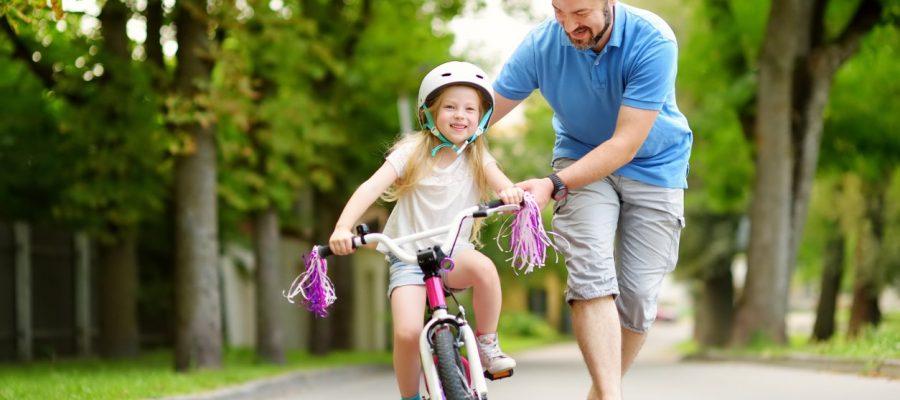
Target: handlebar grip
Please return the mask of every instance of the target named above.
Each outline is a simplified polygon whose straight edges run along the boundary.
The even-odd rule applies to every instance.
[[[498,207],[503,205],[504,204],[502,200],[498,199],[494,200],[492,200],[486,203],[485,207],[489,209]]]
[[[318,253],[321,258],[325,258],[334,254],[328,245],[318,245],[320,246],[316,246]]]

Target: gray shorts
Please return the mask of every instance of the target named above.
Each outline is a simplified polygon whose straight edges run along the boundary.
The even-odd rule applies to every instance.
[[[565,258],[568,271],[566,301],[584,300],[614,295],[623,327],[638,332],[646,332],[656,317],[657,300],[664,276],[676,267],[681,230],[685,225],[683,214],[684,202],[682,189],[673,189],[654,186],[616,175],[610,176],[569,193],[568,197],[555,205],[552,230],[568,241],[568,246],[562,241],[557,242]],[[575,160],[562,158],[554,161],[554,169],[559,170],[572,164]]]

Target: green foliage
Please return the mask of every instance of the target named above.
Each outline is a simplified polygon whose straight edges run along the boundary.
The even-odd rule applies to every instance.
[[[749,200],[750,181],[753,171],[750,146],[741,122],[742,113],[755,96],[756,81],[753,71],[757,49],[761,39],[765,18],[764,10],[757,9],[758,5],[745,9],[747,2],[733,1],[707,1],[697,4],[695,21],[683,42],[679,65],[679,90],[683,95],[679,99],[694,132],[694,141],[686,204],[713,213],[742,213]]]
[[[4,97],[10,104],[1,111],[11,116],[5,120],[3,158],[8,158],[11,168],[0,182],[0,196],[6,200],[4,214],[16,218],[64,222],[93,233],[101,239],[111,239],[119,229],[135,226],[145,213],[160,209],[164,184],[163,139],[157,123],[156,105],[147,75],[137,66],[108,56],[85,32],[70,28],[79,26],[80,16],[67,14],[62,22],[56,23],[48,18],[35,20],[33,24],[19,26],[17,39],[30,48],[35,48],[32,59],[38,66],[53,67],[52,87],[40,86],[23,64],[10,64],[3,72],[2,90],[13,90],[18,94]]]
[[[553,112],[539,92],[535,92],[518,107],[523,108],[525,123],[521,126],[508,125],[504,131],[490,130],[488,134],[491,152],[498,161],[509,178],[515,182],[527,179],[546,176],[552,171],[551,166],[553,146],[555,141],[555,133],[551,124]]]
[[[90,230],[102,239],[113,240],[120,229],[134,227],[148,214],[162,210],[169,164],[165,162],[165,145],[167,141],[161,126],[156,123],[158,103],[152,94],[148,75],[125,64],[118,68],[111,68],[117,61],[109,59],[105,64],[110,71],[110,78],[101,84],[88,86],[82,93],[89,95],[84,105],[63,107],[63,132],[69,131],[62,143],[67,152],[77,156],[69,165],[74,175],[64,192],[63,202],[53,210],[59,218]]]
[[[19,218],[29,220],[48,220],[47,212],[59,199],[58,189],[68,179],[69,171],[58,142],[61,136],[57,132],[57,119],[51,103],[55,101],[55,96],[51,94],[45,95],[39,83],[22,65],[14,63],[0,63],[0,163],[3,167],[3,172],[0,176],[0,218],[5,219]],[[11,50],[9,43],[0,35],[0,53],[5,58]]]
[[[342,201],[383,162],[387,146],[399,133],[397,97],[416,92],[421,78],[431,67],[447,60],[452,38],[449,33],[432,30],[458,11],[464,2],[454,1],[434,3],[417,0],[400,1],[349,2],[338,8],[331,2],[310,1],[272,11],[267,3],[257,3],[251,16],[233,21],[227,38],[223,43],[215,81],[216,112],[219,117],[219,147],[221,152],[220,195],[228,206],[225,212],[243,214],[273,205],[282,210],[289,209],[299,191],[312,189]],[[396,35],[396,26],[404,26],[403,35]],[[334,221],[320,221],[330,226]]]
[[[15,30],[21,25],[34,23],[35,18],[39,19],[52,15],[58,20],[63,18],[62,0],[7,0],[0,4],[0,18],[5,18]]]
[[[290,206],[295,192],[310,182],[305,172],[313,165],[323,162],[314,149],[327,139],[327,135],[317,135],[316,125],[321,122],[318,104],[313,99],[310,82],[329,68],[328,49],[315,49],[314,22],[294,13],[271,9],[264,5],[254,9],[253,15],[244,20],[236,20],[223,43],[214,79],[213,96],[219,100],[212,105],[218,117],[218,144],[221,156],[219,196],[237,213],[248,213],[274,206],[283,210]]]
[[[900,85],[895,78],[898,71],[896,61],[900,53],[900,29],[896,26],[880,26],[865,38],[858,55],[846,63],[836,76],[830,101],[827,109],[820,165],[824,171],[856,171],[869,182],[882,181],[900,162],[900,137],[890,134],[900,122],[900,114],[882,111],[900,109]]]
[[[896,245],[900,224],[895,205],[898,201],[897,180],[894,173],[900,166],[900,138],[889,134],[900,122],[900,115],[882,111],[900,107],[896,94],[900,92],[900,87],[893,78],[897,71],[895,59],[900,51],[900,30],[895,26],[880,26],[867,35],[858,54],[844,65],[836,76],[826,113],[818,175],[812,198],[809,219],[798,255],[799,278],[807,281],[816,280],[821,268],[821,257],[829,230],[840,229],[846,240],[846,267],[850,270],[857,267],[861,258],[855,255],[869,247],[868,237],[863,232],[874,218],[883,219],[881,244],[874,256],[878,258],[878,282],[888,283],[900,277],[900,251]],[[845,279],[845,287],[853,281]]]
[[[538,316],[525,312],[519,312],[517,313],[506,313],[502,315],[499,323],[498,332],[501,332],[503,336],[550,338],[556,337],[558,334],[547,322]]]

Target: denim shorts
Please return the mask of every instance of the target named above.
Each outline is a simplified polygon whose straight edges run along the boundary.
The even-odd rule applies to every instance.
[[[385,257],[390,265],[389,286],[387,290],[387,296],[390,298],[392,292],[396,287],[411,285],[420,285],[424,286],[424,274],[418,264],[413,264],[407,263],[391,255]],[[441,270],[440,274],[442,282],[446,282],[448,271]],[[444,289],[454,292],[458,292],[465,289],[458,289],[448,288],[444,283]]]
[[[676,266],[681,231],[685,224],[683,216],[683,190],[653,186],[624,177],[612,175],[570,192],[568,197],[554,206],[553,230],[569,243],[557,242],[565,258],[568,271],[566,301],[593,299],[610,295],[614,295],[623,327],[638,332],[646,332],[656,317],[657,301],[663,279]],[[554,162],[554,169],[558,170],[574,163],[572,159],[559,159]]]

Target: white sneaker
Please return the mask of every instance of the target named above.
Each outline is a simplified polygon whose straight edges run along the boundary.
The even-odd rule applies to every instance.
[[[477,343],[481,362],[484,369],[493,374],[499,372],[513,369],[516,365],[516,361],[504,353],[500,350],[498,337],[495,332],[494,334],[488,334],[477,336]]]

